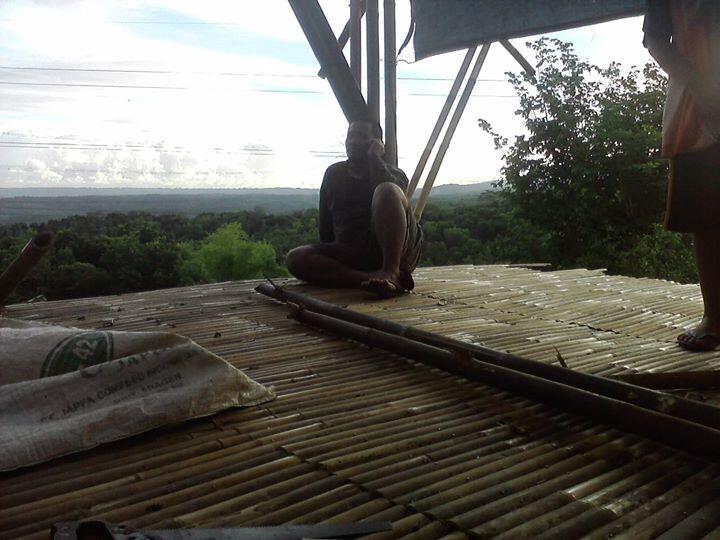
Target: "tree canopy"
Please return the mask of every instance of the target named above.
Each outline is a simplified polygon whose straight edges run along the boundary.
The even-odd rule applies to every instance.
[[[653,259],[661,248],[687,250],[687,241],[656,226],[662,221],[668,166],[659,156],[663,105],[667,80],[655,65],[649,64],[642,69],[634,67],[624,71],[618,62],[600,68],[580,59],[570,44],[555,39],[543,38],[528,44],[536,53],[539,76],[509,74],[510,81],[518,94],[520,105],[517,112],[524,121],[527,133],[516,137],[512,144],[496,135],[487,122],[480,120],[480,127],[494,135],[497,147],[506,149],[503,175],[500,183],[517,215],[547,234],[547,260],[559,267],[581,266],[606,267],[612,271],[635,274],[635,257],[643,257],[640,266],[648,273],[676,279],[693,279],[693,264],[685,265],[686,256],[681,256],[682,267],[670,271]]]

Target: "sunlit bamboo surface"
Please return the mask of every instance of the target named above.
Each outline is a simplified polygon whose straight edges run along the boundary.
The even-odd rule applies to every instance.
[[[0,475],[0,538],[47,538],[52,522],[94,517],[142,528],[233,526],[390,520],[394,530],[371,538],[656,538],[720,538],[720,465],[597,423],[302,326],[287,317],[287,308],[252,291],[257,282],[233,282],[99,298],[10,306],[8,316],[90,328],[111,327],[115,330],[167,330],[187,335],[277,392],[277,400],[260,406],[226,411],[211,417],[155,431],[30,468]],[[289,285],[320,298],[381,317],[540,361],[557,362],[558,351],[570,368],[601,375],[653,371],[720,369],[720,353],[687,353],[673,343],[678,331],[698,320],[703,310],[698,286],[606,275],[600,270],[539,271],[509,266],[457,266],[419,269],[414,293],[396,299],[373,301],[360,292]],[[712,393],[690,392],[688,396],[715,401]]]

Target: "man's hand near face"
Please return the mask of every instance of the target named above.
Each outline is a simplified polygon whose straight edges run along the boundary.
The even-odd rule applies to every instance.
[[[368,145],[367,153],[368,157],[373,157],[378,156],[376,157],[382,158],[385,152],[384,144],[378,139],[371,139]]]

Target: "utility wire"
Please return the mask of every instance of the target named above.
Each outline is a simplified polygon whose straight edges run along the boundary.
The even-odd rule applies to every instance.
[[[189,71],[155,70],[125,69],[97,68],[65,68],[22,66],[0,66],[0,69],[30,71],[70,72],[109,73],[148,74],[199,75],[247,77],[297,78],[310,79],[319,79],[317,75],[311,74],[256,73],[238,72],[223,72]],[[437,77],[399,76],[397,80],[422,81],[454,81],[454,78]],[[509,82],[505,79],[489,78],[483,79],[479,77],[478,81],[487,82]]]
[[[48,171],[56,174],[73,173],[106,173],[129,174],[175,175],[181,175],[185,174],[198,175],[227,175],[248,174],[248,171],[164,171],[144,170],[122,169],[94,169],[72,168],[56,168],[49,167],[42,171]],[[26,168],[16,172],[39,172],[38,169]],[[0,165],[0,168],[9,169],[21,169],[21,167],[4,166]]]
[[[189,87],[129,85],[77,83],[51,83],[29,82],[7,81],[0,81],[0,85],[34,86],[51,87],[72,87],[105,88],[140,89],[157,90],[196,90],[228,92],[263,93],[302,94],[328,94],[329,91],[308,90],[296,89],[249,89],[217,88],[205,89]],[[472,97],[500,98],[507,98],[518,97],[514,94],[471,94]],[[408,96],[417,97],[446,97],[446,95],[441,93],[409,93]]]
[[[59,83],[37,82],[0,81],[0,85],[34,86],[67,87],[109,88],[138,89],[161,90],[193,90],[216,91],[250,92],[269,93],[286,93],[309,94],[324,94],[327,92],[313,90],[289,89],[235,89],[231,88],[209,89],[193,87],[179,86],[156,86],[134,85],[105,84],[85,83]]]
[[[87,21],[91,24],[118,24],[141,25],[166,25],[199,26],[240,26],[244,24],[240,22],[205,21],[170,21],[148,20],[101,20],[99,21]],[[15,20],[8,18],[0,18],[0,22],[12,22]]]

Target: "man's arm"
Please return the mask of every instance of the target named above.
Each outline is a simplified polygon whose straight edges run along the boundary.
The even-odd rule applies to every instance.
[[[328,192],[329,188],[328,172],[326,171],[320,190],[319,205],[319,235],[321,243],[330,243],[334,241],[334,233]]]

